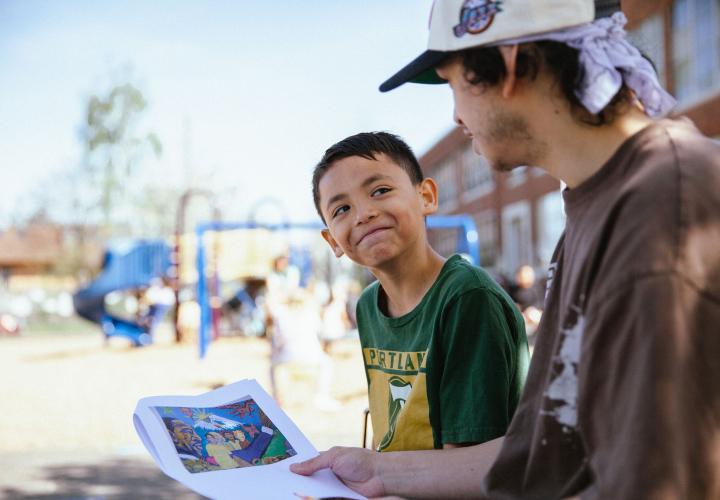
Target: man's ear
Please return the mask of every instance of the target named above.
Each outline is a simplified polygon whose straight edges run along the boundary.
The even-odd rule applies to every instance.
[[[336,257],[339,258],[345,253],[330,233],[328,229],[321,230],[321,234],[330,247]]]
[[[500,51],[504,61],[506,69],[506,75],[502,85],[502,95],[505,99],[511,97],[516,87],[517,80],[516,71],[516,67],[518,51],[518,44],[512,45],[503,45],[498,47]]]
[[[429,215],[435,213],[438,208],[438,198],[437,185],[432,178],[426,177],[428,178],[423,179],[419,186],[419,193],[422,198],[423,215]]]

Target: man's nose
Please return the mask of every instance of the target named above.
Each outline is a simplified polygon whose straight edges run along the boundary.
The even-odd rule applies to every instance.
[[[461,127],[464,127],[464,124],[460,118],[457,112],[457,109],[454,109],[453,112],[453,119],[456,124]]]

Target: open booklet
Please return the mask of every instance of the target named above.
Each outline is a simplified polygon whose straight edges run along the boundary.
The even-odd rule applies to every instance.
[[[202,495],[216,499],[293,499],[336,498],[361,499],[366,498],[348,489],[330,470],[322,470],[310,477],[299,476],[289,471],[289,464],[314,457],[319,453],[310,442],[270,396],[253,380],[243,380],[197,396],[159,396],[143,398],[138,402],[133,418],[136,430],[145,447],[164,473]]]

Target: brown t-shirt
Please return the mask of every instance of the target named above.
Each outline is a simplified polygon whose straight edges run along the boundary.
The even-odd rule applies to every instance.
[[[584,499],[720,499],[720,145],[702,136],[688,120],[661,120],[631,137],[597,173],[581,185],[564,193],[567,215],[567,228],[554,254],[544,312],[525,390],[497,461],[483,483],[484,494],[493,499],[555,499],[579,494]]]

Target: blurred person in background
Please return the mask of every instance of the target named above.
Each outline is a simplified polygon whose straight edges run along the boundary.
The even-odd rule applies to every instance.
[[[329,299],[322,309],[322,318],[321,341],[325,352],[329,354],[331,349],[332,343],[346,336],[350,327],[350,323],[347,312],[347,303],[348,297],[346,287],[339,283],[335,283],[331,289]]]
[[[525,321],[526,331],[530,338],[536,330],[541,318],[544,300],[543,295],[536,281],[536,277],[534,269],[529,265],[526,264],[519,267],[515,274],[515,279],[509,288],[509,294],[520,310]]]
[[[322,323],[318,305],[310,293],[303,289],[297,288],[287,293],[284,300],[275,299],[268,303],[268,311],[272,326],[269,333],[271,346],[270,363],[270,377],[273,396],[280,404],[284,403],[287,395],[292,389],[294,375],[301,371],[310,371],[313,379],[313,403],[318,409],[331,411],[339,408],[339,403],[329,395],[332,381],[332,361],[323,349],[319,339]]]

